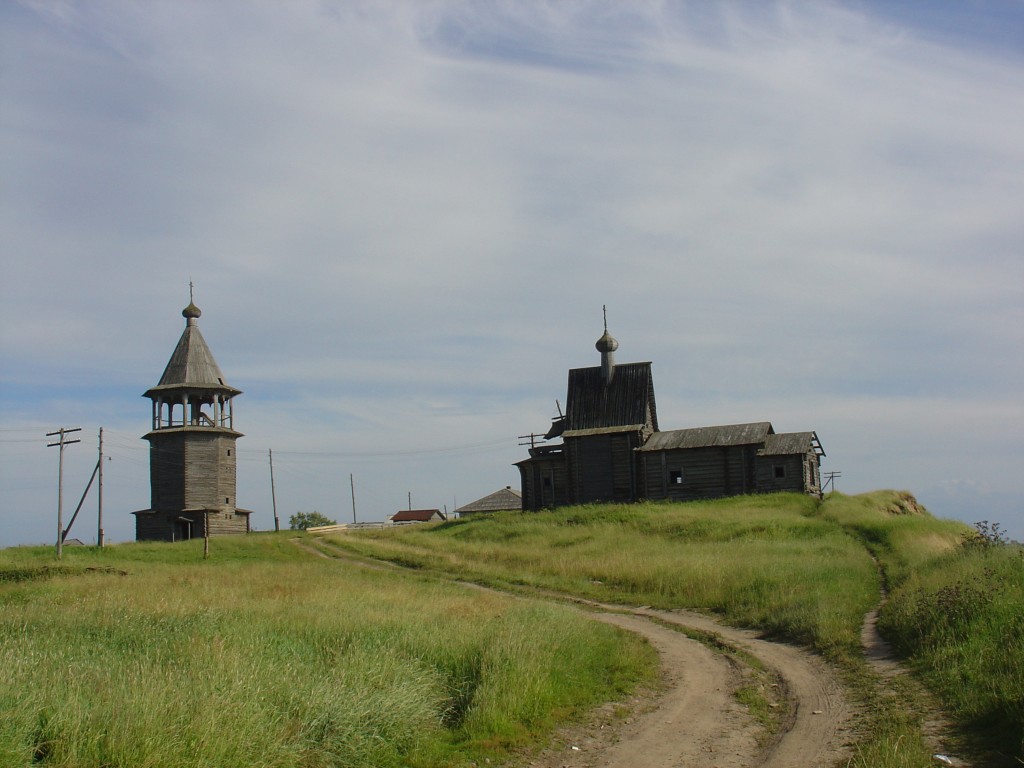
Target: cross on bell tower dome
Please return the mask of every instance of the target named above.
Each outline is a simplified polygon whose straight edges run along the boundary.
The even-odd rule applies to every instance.
[[[202,313],[193,300],[190,283],[190,302],[181,313],[185,320],[185,328],[157,385],[143,394],[152,401],[152,430],[143,437],[150,442],[151,503],[149,509],[136,512],[136,539],[176,540],[204,536],[208,524],[210,534],[248,532],[250,511],[236,507],[236,440],[243,435],[234,429],[233,399],[242,392],[228,384],[199,329],[197,322]]]

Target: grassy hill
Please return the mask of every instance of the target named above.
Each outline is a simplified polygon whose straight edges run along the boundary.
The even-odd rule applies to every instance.
[[[863,661],[859,635],[865,613],[878,603],[883,586],[891,593],[879,625],[929,688],[934,703],[947,711],[975,751],[1024,759],[1024,561],[1021,548],[1006,544],[990,526],[978,533],[958,522],[933,518],[907,493],[884,491],[850,497],[835,493],[822,502],[796,494],[750,496],[684,504],[597,505],[526,515],[510,514],[451,522],[429,528],[386,530],[336,537],[335,542],[353,551],[508,588],[540,588],[611,601],[714,613],[731,624],[762,629],[772,636],[807,645],[839,665],[871,714],[855,765],[868,766],[926,766],[932,763],[921,740],[922,699],[930,694],[912,681],[896,680],[890,690],[880,693]]]
[[[654,662],[645,644],[553,603],[504,597],[452,584],[452,576],[527,594],[557,592],[614,602],[695,609],[812,648],[840,667],[865,710],[854,766],[929,766],[920,734],[922,701],[933,696],[984,749],[1021,758],[1024,716],[1024,557],[989,527],[977,533],[961,524],[932,518],[906,494],[886,491],[852,497],[834,494],[822,503],[799,495],[754,496],[687,504],[602,505],[528,514],[504,514],[432,525],[303,538],[301,549],[287,533],[214,540],[211,560],[201,560],[202,542],[67,550],[59,567],[48,550],[0,550],[0,761],[3,765],[458,766],[542,740],[553,726],[650,678]],[[863,662],[858,638],[864,613],[876,604],[883,584],[891,593],[880,624],[923,681],[899,679],[884,691]],[[316,545],[328,554],[337,548],[414,567],[406,572],[371,570],[309,554]]]

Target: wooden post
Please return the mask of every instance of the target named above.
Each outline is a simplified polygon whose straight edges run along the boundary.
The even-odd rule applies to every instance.
[[[57,431],[46,434],[50,437],[59,436],[58,442],[50,443],[47,447],[59,446],[58,494],[57,538],[56,547],[56,559],[62,559],[63,543],[64,537],[62,503],[63,487],[63,458],[65,445],[81,442],[77,440],[66,440],[65,436],[70,433],[81,431],[81,428],[73,428],[69,429],[61,428]]]
[[[272,497],[272,503],[275,527],[275,531],[280,531],[280,523],[276,507],[276,497],[273,466],[272,455],[272,449],[268,449],[270,468],[270,473]]]
[[[64,538],[63,529],[62,499],[63,491],[63,465],[64,443],[64,430],[60,429],[59,456],[58,491],[58,512],[57,531],[56,554],[58,560],[62,559],[63,542]]]
[[[209,559],[209,510],[204,510],[204,559]]]
[[[354,525],[357,522],[356,517],[356,507],[354,485],[354,477],[352,473],[350,473],[350,482],[352,505],[353,521]]]
[[[103,508],[103,428],[101,427],[99,431],[99,469],[98,502],[98,525],[97,542],[99,549],[104,547]]]

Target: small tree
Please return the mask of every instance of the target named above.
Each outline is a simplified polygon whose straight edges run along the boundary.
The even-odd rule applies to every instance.
[[[336,521],[328,518],[322,514],[316,511],[310,512],[301,512],[301,511],[289,517],[290,530],[305,530],[311,527],[325,526],[330,525],[337,525]]]

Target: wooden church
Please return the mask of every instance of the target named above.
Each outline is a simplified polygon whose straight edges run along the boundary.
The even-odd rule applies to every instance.
[[[521,473],[522,509],[529,510],[597,502],[627,502],[664,499],[680,501],[755,493],[790,491],[821,495],[820,461],[824,454],[815,431],[777,434],[769,422],[704,427],[665,431],[659,431],[651,362],[615,364],[614,355],[619,343],[608,333],[607,327],[595,346],[601,357],[599,366],[569,370],[565,413],[555,420],[540,444],[532,444],[528,458],[516,464]],[[547,442],[561,437],[561,443]]]
[[[136,539],[173,541],[206,536],[208,526],[210,535],[248,532],[250,511],[236,507],[236,440],[243,435],[234,429],[233,399],[242,392],[228,385],[198,327],[201,311],[191,302],[182,312],[185,328],[157,385],[143,393],[152,401],[152,428],[144,437],[150,444],[151,503],[148,509],[136,511]]]

